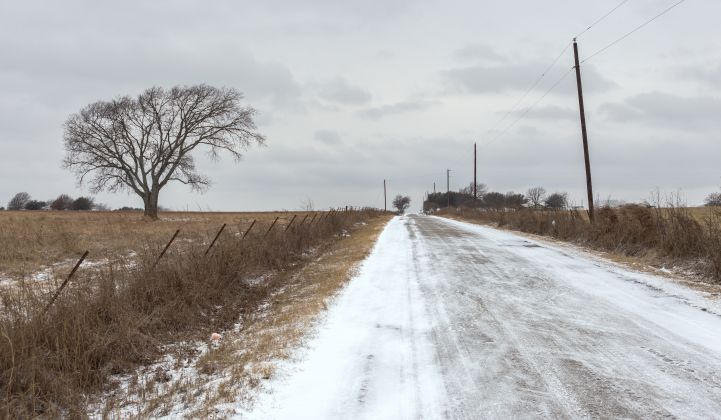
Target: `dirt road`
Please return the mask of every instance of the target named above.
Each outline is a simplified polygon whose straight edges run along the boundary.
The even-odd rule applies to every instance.
[[[717,302],[660,278],[623,269],[569,248],[554,246],[497,230],[433,217],[409,216],[395,218],[381,235],[374,250],[355,277],[330,308],[307,347],[283,367],[251,412],[238,411],[240,418],[345,418],[390,419],[443,418],[466,419],[491,418],[721,418],[721,309]]]

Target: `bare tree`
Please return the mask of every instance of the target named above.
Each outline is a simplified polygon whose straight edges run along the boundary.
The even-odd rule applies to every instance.
[[[9,201],[7,206],[8,210],[19,210],[24,209],[26,204],[31,200],[31,196],[26,192],[19,192]]]
[[[708,206],[715,206],[713,207],[721,206],[721,193],[710,193],[705,199],[705,205]]]
[[[567,200],[567,193],[554,193],[550,195],[545,199],[545,204],[547,208],[555,210],[565,209],[568,205]]]
[[[241,152],[254,143],[263,144],[266,138],[256,131],[253,108],[241,105],[242,94],[235,89],[217,88],[205,85],[175,87],[169,90],[157,87],[150,88],[136,98],[126,97],[90,104],[76,114],[70,116],[65,125],[64,139],[66,152],[64,166],[76,174],[79,184],[88,183],[92,192],[126,190],[134,192],[143,199],[146,216],[157,220],[159,192],[171,181],[177,181],[201,191],[209,187],[209,179],[197,172],[192,151],[198,147],[205,148],[211,158],[218,159],[222,151],[228,152],[238,161],[242,156]]]
[[[504,208],[506,203],[505,202],[506,198],[504,194],[497,192],[487,192],[483,197],[483,203],[484,207],[500,210]]]
[[[392,205],[398,210],[398,213],[403,214],[409,206],[411,201],[410,197],[406,196],[398,195],[394,198]]]
[[[301,211],[311,212],[315,210],[315,206],[313,201],[310,197],[306,197],[305,199],[301,201],[300,208]]]
[[[476,191],[478,198],[482,198],[487,191],[487,185],[483,183],[476,183]],[[474,190],[474,185],[472,181],[468,186],[461,188],[459,192],[472,198]]]
[[[51,202],[50,207],[53,210],[67,210],[71,209],[72,204],[75,200],[67,194],[62,194]]]
[[[528,203],[528,198],[523,195],[524,194],[515,193],[511,191],[511,192],[506,193],[504,198],[506,207],[509,208],[518,210],[524,207],[524,205]]]
[[[537,208],[542,206],[546,195],[546,190],[542,187],[533,187],[528,189],[526,195],[532,207]]]

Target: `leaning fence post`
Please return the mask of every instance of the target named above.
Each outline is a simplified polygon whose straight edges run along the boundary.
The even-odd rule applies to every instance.
[[[254,218],[250,226],[241,238],[242,241],[245,237],[246,237],[253,227],[255,225],[256,221]]]
[[[160,260],[164,255],[170,246],[176,238],[180,231],[178,228],[170,240],[166,245],[161,253],[157,258],[151,268],[151,270],[154,269]]]
[[[309,226],[312,225],[315,220],[317,216],[317,213],[315,213],[309,223]]]
[[[279,216],[277,216],[267,231],[265,235],[266,236],[267,236],[275,225],[279,218]]]
[[[216,242],[219,237],[226,226],[226,224],[223,224],[213,240],[205,252],[204,255],[207,255],[208,253]]]
[[[293,223],[297,216],[298,215],[294,215],[290,222],[289,223],[285,228],[284,231],[287,231]]]
[[[43,314],[45,314],[49,309],[55,301],[71,279],[77,270],[89,253],[90,252],[86,250],[85,252],[78,261],[68,276],[63,282],[53,296],[44,309]]]
[[[298,227],[303,226],[304,222],[307,220],[308,216],[307,213],[302,220],[299,225],[300,226]]]

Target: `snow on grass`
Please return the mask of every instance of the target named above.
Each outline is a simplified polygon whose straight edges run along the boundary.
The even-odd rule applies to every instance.
[[[444,393],[438,367],[433,358],[428,336],[432,323],[426,316],[416,278],[399,263],[407,260],[410,256],[406,229],[401,218],[396,218],[387,225],[371,254],[359,268],[357,274],[332,304],[316,335],[286,361],[280,363],[277,376],[266,383],[266,392],[260,395],[256,406],[249,411],[247,407],[235,406],[238,418],[261,419],[286,419],[354,418],[362,406],[363,418],[419,418],[429,412],[437,412]]]

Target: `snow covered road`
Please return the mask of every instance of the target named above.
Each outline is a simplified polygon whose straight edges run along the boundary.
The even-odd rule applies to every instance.
[[[306,348],[300,351],[296,362],[285,363],[251,412],[238,412],[241,418],[286,419],[550,418],[721,418],[721,310],[719,304],[661,278],[626,270],[566,247],[553,246],[494,229],[429,216],[408,216],[393,218],[379,238],[378,243],[353,280],[333,304]]]

